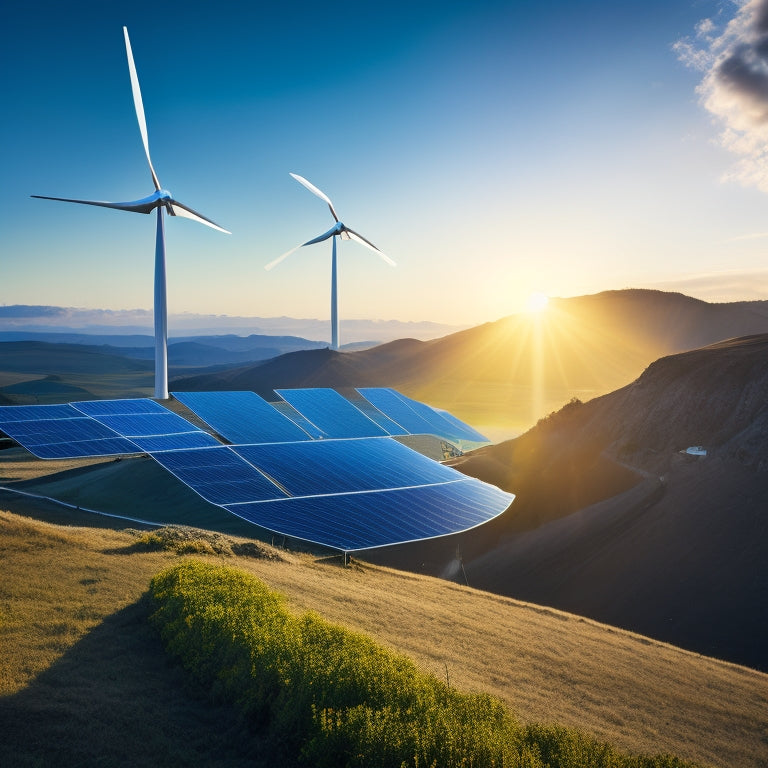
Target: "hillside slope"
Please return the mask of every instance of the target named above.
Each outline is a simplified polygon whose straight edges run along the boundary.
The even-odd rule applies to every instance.
[[[460,538],[465,574],[472,586],[565,609],[702,652],[768,670],[768,616],[758,607],[768,603],[768,411],[768,334],[725,342],[656,361],[632,385],[584,404],[572,403],[516,440],[479,450],[460,461],[457,468],[517,493],[515,504],[500,519]],[[455,540],[418,549],[376,553],[376,561],[418,569],[428,559],[430,572],[441,573],[455,556]],[[679,453],[691,445],[703,445],[709,452],[703,460]]]
[[[566,299],[552,299],[546,312],[536,315],[516,315],[427,342],[407,338],[355,353],[300,352],[253,366],[191,378],[179,378],[172,383],[177,390],[251,389],[267,396],[275,387],[348,386],[392,386],[415,398],[449,410],[482,430],[487,425],[504,424],[519,430],[575,396],[585,399],[622,387],[638,376],[646,366],[659,357],[735,336],[768,332],[768,302],[711,304],[678,294],[644,290],[624,290]]]
[[[276,559],[255,558],[253,545],[239,541],[236,550],[253,556],[210,555],[216,564],[223,560],[251,572],[288,596],[292,610],[312,610],[413,657],[420,666],[464,690],[483,690],[503,698],[523,721],[556,722],[585,729],[629,751],[666,752],[722,768],[756,768],[766,760],[766,675],[703,657],[566,614],[431,579],[358,564],[346,569],[327,561],[281,551]],[[8,726],[0,750],[7,764],[35,764],[55,746],[60,762],[84,764],[85,743],[100,741],[105,764],[150,763],[144,743],[160,746],[164,737],[181,754],[189,753],[188,738],[207,756],[211,751],[202,735],[213,729],[213,744],[221,744],[220,732],[235,734],[230,719],[199,718],[196,735],[192,718],[183,721],[182,680],[165,662],[157,660],[157,644],[145,636],[140,598],[153,574],[176,556],[138,546],[135,533],[48,524],[0,511],[4,577],[0,592],[7,620],[0,669],[0,721]],[[62,523],[87,524],[85,516],[6,497],[1,504],[28,515],[53,514]],[[175,764],[157,752],[157,764]],[[99,705],[111,713],[107,718],[97,712]]]

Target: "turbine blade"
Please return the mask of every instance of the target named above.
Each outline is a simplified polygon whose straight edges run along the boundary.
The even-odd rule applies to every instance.
[[[346,227],[345,230],[351,239],[368,248],[379,255],[385,262],[394,267],[396,266],[396,262],[379,250],[376,246],[356,232]]]
[[[153,181],[156,190],[160,190],[161,188],[158,178],[153,167],[150,155],[148,140],[148,135],[144,109],[137,73],[132,53],[127,27],[123,28],[134,104],[141,135],[146,155]]]
[[[298,245],[283,254],[265,266],[265,270],[269,271],[297,250],[303,246],[303,245]]]
[[[172,215],[183,217],[193,220],[219,231],[228,234],[232,233],[219,225],[190,208],[182,204],[175,200],[170,200],[170,206],[172,210]]]
[[[328,196],[316,187],[310,182],[298,174],[290,173],[291,176],[314,194],[327,203],[334,218],[338,223],[339,219],[331,201]]]
[[[45,199],[90,205],[147,214],[149,213],[160,204],[157,199],[153,197],[129,202],[115,202],[74,199],[34,195],[30,196],[39,199]]]

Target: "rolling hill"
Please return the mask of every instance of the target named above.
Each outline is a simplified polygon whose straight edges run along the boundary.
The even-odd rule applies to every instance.
[[[445,575],[456,560],[456,545],[460,546],[464,576],[472,586],[574,612],[704,653],[768,670],[768,617],[757,607],[768,602],[768,566],[764,557],[768,530],[768,334],[729,341],[657,360],[631,385],[586,403],[572,402],[517,439],[479,450],[458,460],[458,469],[517,493],[516,502],[501,518],[468,534],[445,541],[375,553],[374,561]],[[680,453],[692,445],[703,445],[708,454],[702,458]]]
[[[757,768],[766,761],[766,675],[688,652],[568,614],[432,579],[362,564],[342,569],[337,561],[278,550],[230,537],[214,536],[188,529],[186,556],[228,563],[254,574],[287,596],[292,612],[311,610],[412,657],[423,671],[433,673],[461,690],[486,691],[503,699],[523,722],[557,723],[580,728],[631,752],[665,752],[706,765],[731,768]],[[182,669],[170,663],[147,623],[149,607],[142,597],[153,574],[179,558],[177,552],[142,546],[137,531],[119,530],[123,524],[3,494],[0,515],[0,543],[3,548],[3,652],[0,661],[0,762],[6,765],[254,765],[236,715],[192,686]]]
[[[427,342],[407,338],[358,352],[341,355],[327,351],[298,352],[286,357],[223,372],[175,379],[171,387],[180,390],[250,389],[265,395],[276,387],[333,386],[392,386],[419,400],[449,410],[494,437],[498,425],[502,434],[518,433],[574,396],[585,400],[628,384],[657,358],[735,336],[768,332],[768,302],[711,304],[678,294],[644,290],[623,290],[567,299],[552,299],[546,311],[535,315],[516,315]]]

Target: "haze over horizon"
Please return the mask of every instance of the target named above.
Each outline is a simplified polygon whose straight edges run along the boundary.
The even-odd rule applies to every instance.
[[[640,8],[595,0],[513,8],[502,0],[368,7],[364,17],[353,3],[247,9],[236,3],[188,3],[182,16],[158,13],[153,3],[43,2],[5,10],[6,41],[0,55],[6,73],[5,98],[12,119],[2,125],[3,188],[1,302],[119,310],[151,306],[154,225],[148,216],[29,199],[30,194],[114,200],[132,200],[152,190],[132,103],[121,26],[128,26],[144,99],[152,158],[161,182],[181,199],[233,232],[229,237],[178,219],[167,223],[169,311],[251,317],[328,317],[330,244],[304,248],[269,274],[262,267],[281,253],[331,226],[327,208],[289,177],[289,170],[304,175],[331,197],[342,218],[398,262],[393,270],[357,244],[342,243],[340,262],[340,317],[472,325],[524,311],[532,293],[566,297],[628,287],[673,290],[710,301],[768,298],[766,199],[766,102],[761,43],[768,1],[723,4],[714,0],[654,0]]]

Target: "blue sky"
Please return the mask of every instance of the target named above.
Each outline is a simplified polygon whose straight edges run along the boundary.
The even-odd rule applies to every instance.
[[[302,249],[269,273],[262,268],[283,252],[331,227],[327,207],[287,175],[292,171],[306,177],[331,197],[342,219],[399,263],[393,270],[362,247],[344,242],[340,258],[340,312],[343,317],[479,323],[523,310],[531,292],[567,296],[625,287],[660,287],[715,300],[768,297],[766,191],[733,175],[734,156],[720,139],[723,118],[701,102],[702,72],[682,63],[679,40],[701,48],[703,18],[723,26],[739,12],[739,3],[698,0],[651,0],[643,4],[570,0],[545,3],[478,2],[245,4],[234,2],[72,2],[7,3],[0,12],[4,32],[0,55],[4,109],[0,140],[0,302],[116,309],[151,308],[154,220],[137,214],[30,199],[30,194],[114,200],[133,200],[152,191],[131,97],[121,26],[128,28],[144,99],[153,162],[162,184],[179,199],[232,231],[231,237],[179,218],[166,223],[169,311],[252,316],[329,317],[330,243]]]

